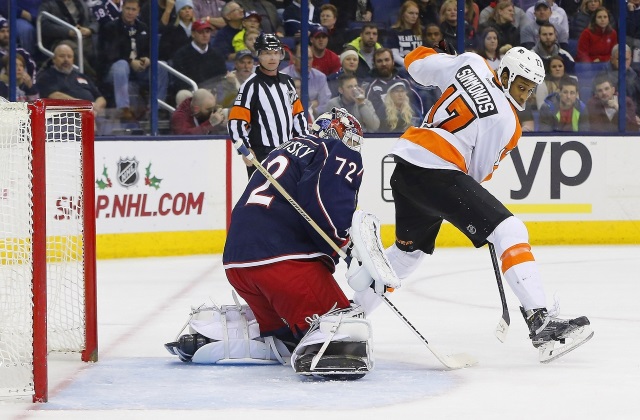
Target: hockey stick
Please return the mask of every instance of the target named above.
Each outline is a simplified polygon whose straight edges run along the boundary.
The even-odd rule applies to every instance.
[[[489,242],[488,245],[496,278],[503,311],[502,316],[496,328],[495,335],[501,342],[505,342],[510,322],[510,318],[500,271],[495,251],[494,245]]]
[[[315,222],[289,194],[282,186],[267,170],[256,158],[243,143],[233,141],[234,147],[247,159],[253,164],[256,168],[316,231],[338,254],[342,258],[346,260],[350,257],[341,249],[335,243]],[[457,369],[472,366],[478,362],[473,357],[464,353],[444,356],[433,348],[424,337],[388,299],[386,296],[380,296],[383,300],[392,311],[415,333],[438,360],[446,367],[450,369]]]
[[[466,353],[461,353],[449,355],[443,355],[431,346],[427,340],[394,305],[385,295],[381,296],[383,300],[393,311],[414,333],[440,362],[449,369],[458,369],[472,366],[477,364],[477,359]]]

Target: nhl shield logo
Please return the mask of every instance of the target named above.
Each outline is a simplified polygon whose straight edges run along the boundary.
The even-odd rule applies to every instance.
[[[120,185],[126,188],[128,188],[136,184],[139,180],[138,167],[139,162],[135,158],[130,158],[120,159],[117,164],[117,179]]]

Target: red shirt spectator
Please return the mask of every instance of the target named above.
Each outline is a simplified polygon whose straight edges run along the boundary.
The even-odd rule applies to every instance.
[[[171,121],[171,129],[174,134],[190,135],[205,134],[226,134],[226,118],[225,113],[222,108],[216,107],[216,98],[211,92],[205,89],[198,89],[193,95],[193,97],[185,99],[172,114]]]
[[[611,55],[611,51],[614,45],[618,44],[617,33],[611,26],[611,18],[610,14],[606,8],[600,7],[593,13],[590,25],[582,33],[578,41],[576,62],[609,62]]]
[[[312,67],[319,70],[326,75],[330,75],[335,73],[340,70],[341,64],[339,56],[335,53],[327,48],[329,38],[328,36],[328,29],[322,26],[312,28],[311,32],[311,36],[310,40],[312,49],[313,57]]]

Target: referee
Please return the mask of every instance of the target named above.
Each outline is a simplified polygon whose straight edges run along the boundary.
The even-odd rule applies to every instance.
[[[301,102],[296,93],[295,86],[292,78],[278,71],[279,64],[284,59],[284,52],[281,42],[275,34],[262,34],[255,40],[255,50],[258,57],[259,65],[254,73],[241,86],[233,106],[229,113],[228,131],[231,138],[234,142],[241,141],[249,148],[260,162],[276,147],[292,138],[308,134],[307,119]],[[244,158],[249,176],[256,170],[250,161]]]

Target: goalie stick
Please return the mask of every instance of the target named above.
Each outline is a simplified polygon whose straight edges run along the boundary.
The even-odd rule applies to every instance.
[[[240,141],[232,141],[235,148],[247,159],[253,164],[256,168],[296,210],[314,229],[337,253],[339,256],[345,260],[349,257],[317,224],[256,158],[254,154]],[[431,352],[443,365],[449,369],[457,369],[475,365],[477,362],[473,357],[465,353],[449,355],[443,355],[432,347],[424,337],[388,299],[386,296],[382,295],[381,298],[387,305],[421,340]]]
[[[501,342],[505,342],[510,322],[510,318],[501,276],[494,245],[489,242],[488,245],[496,278],[503,311],[502,316],[496,328],[495,335]]]

